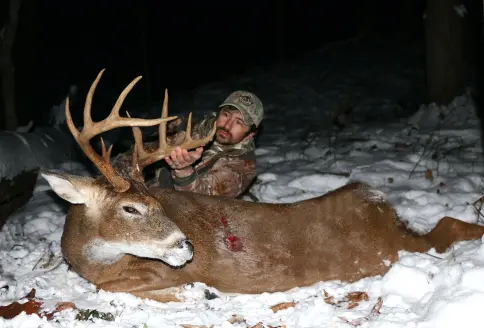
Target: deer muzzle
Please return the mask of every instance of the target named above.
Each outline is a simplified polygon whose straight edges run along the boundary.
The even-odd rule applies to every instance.
[[[186,238],[177,240],[172,247],[166,249],[165,253],[161,256],[161,260],[171,266],[175,267],[179,267],[185,264],[193,258],[194,250],[192,243]]]

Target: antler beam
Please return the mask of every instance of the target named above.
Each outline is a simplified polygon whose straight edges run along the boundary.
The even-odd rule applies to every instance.
[[[73,122],[69,107],[69,98],[66,99],[66,105],[65,110],[68,127],[73,136],[85,154],[106,178],[118,192],[123,192],[129,189],[130,185],[129,181],[119,175],[110,163],[110,156],[112,149],[112,144],[107,151],[105,145],[101,136],[102,152],[102,157],[97,153],[90,144],[90,140],[95,136],[108,131],[119,127],[150,126],[158,125],[176,118],[176,116],[168,117],[167,116],[156,119],[142,119],[127,117],[122,117],[118,114],[125,99],[134,86],[142,77],[140,76],[134,79],[121,93],[107,118],[98,122],[93,122],[91,115],[91,106],[95,90],[103,74],[105,69],[102,69],[98,74],[95,80],[92,84],[87,95],[84,110],[84,125],[81,131],[77,129]]]
[[[216,126],[215,122],[210,134],[201,139],[197,140],[192,139],[191,135],[192,113],[189,114],[185,136],[183,143],[179,145],[169,146],[166,140],[166,124],[168,116],[168,92],[165,88],[165,95],[163,104],[161,117],[164,121],[159,124],[159,148],[149,153],[144,147],[143,144],[141,129],[137,126],[132,128],[135,141],[135,149],[132,155],[138,157],[132,162],[136,162],[140,171],[145,167],[164,158],[176,147],[180,147],[187,150],[196,148],[204,145],[213,139],[216,131]]]

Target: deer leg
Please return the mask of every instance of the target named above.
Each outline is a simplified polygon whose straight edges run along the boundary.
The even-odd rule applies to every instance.
[[[454,243],[460,241],[472,240],[481,238],[484,234],[484,226],[469,223],[450,217],[443,217],[429,233],[424,236],[430,243],[431,246],[435,247],[436,251],[440,253],[444,252]]]
[[[97,284],[97,288],[110,292],[125,292],[141,298],[147,298],[162,302],[168,302],[172,301],[176,302],[180,302],[184,301],[182,294],[184,290],[183,286],[167,286],[167,281],[165,281],[159,276],[148,270],[124,270],[117,278]]]
[[[135,296],[141,298],[145,298],[153,300],[164,303],[169,302],[181,302],[186,301],[182,295],[184,290],[183,286],[178,286],[176,287],[172,287],[163,289],[138,292],[130,292]]]

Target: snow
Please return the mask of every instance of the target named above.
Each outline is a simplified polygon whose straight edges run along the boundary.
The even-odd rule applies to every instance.
[[[66,138],[66,134],[60,125],[65,123],[65,98],[60,104],[52,106],[50,110],[50,126],[45,126],[33,127],[35,122],[31,121],[25,126],[19,127],[14,131],[0,131],[0,152],[2,155],[0,162],[0,181],[13,179],[19,174],[40,168],[48,169],[56,167],[63,161],[76,159],[76,153],[74,145],[71,139]],[[68,95],[72,95],[76,91],[75,87],[71,87]]]
[[[478,124],[472,103],[466,95],[459,96],[449,106],[419,105],[412,85],[417,84],[422,73],[410,61],[412,51],[388,47],[384,53],[374,50],[382,44],[364,46],[364,42],[356,41],[331,49],[324,49],[294,63],[255,69],[247,74],[201,87],[182,99],[170,99],[171,114],[196,107],[199,113],[212,108],[232,90],[247,87],[255,91],[266,105],[265,128],[257,142],[258,181],[250,190],[260,201],[277,203],[292,202],[321,195],[354,180],[367,182],[384,192],[408,227],[426,233],[444,216],[452,216],[467,222],[479,223],[478,202],[484,191],[482,158]],[[121,293],[96,292],[95,287],[70,270],[62,260],[59,246],[67,205],[53,194],[45,179],[39,178],[33,197],[26,206],[12,216],[0,232],[0,286],[9,286],[0,290],[0,306],[19,300],[34,287],[46,310],[52,310],[57,302],[71,301],[80,309],[93,309],[114,314],[115,321],[97,320],[75,321],[76,311],[68,309],[58,313],[52,321],[23,313],[10,320],[0,319],[1,327],[181,327],[187,325],[222,327],[252,327],[259,323],[265,327],[349,327],[356,325],[367,328],[481,327],[484,319],[484,247],[481,240],[456,243],[447,253],[412,253],[401,250],[400,258],[385,275],[366,278],[350,284],[339,281],[322,281],[312,286],[296,288],[286,292],[245,295],[220,294],[219,298],[207,300],[199,294],[206,286],[199,281],[187,287],[185,303],[160,303]],[[341,130],[331,127],[331,119],[341,103],[339,99],[349,95],[354,105],[351,124]],[[349,308],[344,298],[350,292],[366,292],[369,298]],[[87,170],[78,163],[68,162],[56,168],[60,171],[88,175]],[[270,307],[283,302],[296,302],[294,306],[275,312]],[[380,297],[382,302],[379,313],[372,312]],[[51,258],[47,269],[42,266]]]

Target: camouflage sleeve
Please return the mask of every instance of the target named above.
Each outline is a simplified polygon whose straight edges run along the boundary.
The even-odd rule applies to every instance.
[[[199,176],[195,169],[192,175],[182,178],[176,177],[172,170],[172,179],[175,190],[188,191],[209,195],[219,195],[233,197],[237,197],[247,190],[252,181],[256,176],[256,164],[254,160],[220,158],[210,171]]]

